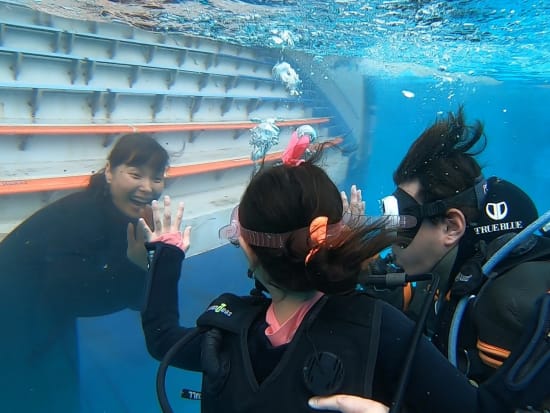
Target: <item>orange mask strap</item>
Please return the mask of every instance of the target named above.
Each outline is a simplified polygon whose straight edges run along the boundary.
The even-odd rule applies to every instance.
[[[319,249],[322,244],[326,241],[327,233],[328,217],[324,216],[316,217],[311,223],[309,228],[310,236],[314,246],[310,250],[305,259],[305,263],[307,264]]]

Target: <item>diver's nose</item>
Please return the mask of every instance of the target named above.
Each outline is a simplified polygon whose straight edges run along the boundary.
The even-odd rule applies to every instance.
[[[153,192],[153,181],[151,178],[147,177],[141,181],[140,189],[145,192]]]

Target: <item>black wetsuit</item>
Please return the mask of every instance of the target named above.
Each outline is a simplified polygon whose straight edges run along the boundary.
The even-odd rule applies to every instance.
[[[498,383],[478,389],[472,386],[460,372],[453,368],[434,346],[423,338],[418,347],[414,360],[409,384],[405,393],[404,402],[410,412],[437,412],[446,413],[485,412],[502,412],[513,411],[499,398],[502,390]],[[179,326],[177,285],[183,253],[176,248],[158,243],[154,245],[157,250],[153,267],[153,279],[147,309],[142,315],[143,327],[149,352],[156,358],[162,358],[175,342],[196,329]],[[381,313],[378,348],[373,380],[372,398],[390,405],[403,366],[404,360],[415,325],[399,311],[388,304],[380,302]],[[274,348],[265,336],[265,311],[260,311],[248,327],[244,325],[241,334],[247,336],[248,354],[243,356],[243,360],[250,359],[256,382],[268,385],[274,377],[282,373],[276,369],[286,351],[292,351],[292,343]],[[295,392],[282,395],[273,390],[270,398],[253,389],[248,392],[248,399],[263,398],[246,404],[252,406],[262,403],[262,412],[279,412],[280,397],[291,398],[294,406],[293,412],[303,412],[312,411],[306,404],[312,393],[300,392],[301,383],[295,383]],[[201,361],[201,335],[176,354],[172,364],[185,369],[196,371],[204,371]],[[224,405],[224,413],[255,411],[236,407],[237,402],[228,400],[216,400],[217,406]],[[238,345],[238,340],[231,338],[223,342],[224,346]],[[344,388],[338,392],[358,393],[356,389]],[[360,298],[366,303],[373,299],[364,295]],[[350,345],[343,339],[342,350]],[[230,386],[242,385],[234,379]],[[242,371],[244,366],[233,366],[238,371]],[[210,404],[203,399],[203,406]],[[240,382],[248,381],[245,376]],[[365,312],[371,306],[365,305]],[[328,337],[332,331],[326,331]],[[243,382],[245,388],[249,385]],[[212,410],[203,410],[208,413]]]
[[[436,265],[432,271],[441,277],[439,300],[438,305],[433,305],[428,316],[426,334],[444,355],[448,355],[448,343],[451,324],[459,300],[472,294],[477,294],[476,301],[471,301],[463,317],[458,338],[458,360],[460,368],[472,379],[478,382],[485,381],[494,374],[495,369],[481,360],[478,355],[478,343],[488,343],[487,350],[498,362],[506,357],[501,355],[514,349],[520,341],[525,325],[531,318],[534,304],[545,292],[550,290],[550,239],[537,236],[532,236],[528,243],[530,249],[518,248],[519,252],[513,253],[506,257],[492,270],[491,279],[482,274],[481,267],[489,257],[478,258],[470,254],[465,244],[455,248]],[[371,296],[382,299],[400,309],[407,307],[404,311],[411,319],[417,320],[424,301],[429,292],[431,281],[416,282],[410,302],[405,306],[403,299],[405,288],[399,287],[389,290],[378,290],[368,285],[363,289]],[[463,267],[464,265],[473,262],[477,264],[477,281],[470,286],[468,282],[455,282],[458,273],[466,271],[465,280],[472,278],[472,265]],[[509,238],[497,239],[489,247],[495,250],[501,247]],[[439,312],[432,311],[437,307]]]
[[[126,257],[127,243],[127,225],[130,220],[117,209],[108,196],[94,196],[90,191],[82,191],[63,198],[38,211],[13,230],[0,244],[0,312],[3,334],[0,344],[0,411],[12,413],[71,413],[79,411],[79,389],[76,316],[100,316],[128,308],[140,309],[143,303],[146,272],[131,263]]]

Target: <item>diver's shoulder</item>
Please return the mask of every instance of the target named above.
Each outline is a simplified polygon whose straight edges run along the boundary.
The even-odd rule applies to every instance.
[[[346,294],[328,295],[321,314],[323,318],[330,319],[338,319],[342,321],[350,322],[356,324],[370,324],[373,315],[376,309],[382,302],[361,292],[354,292]]]
[[[100,200],[90,191],[86,190],[82,190],[67,195],[52,203],[51,205],[52,207],[69,206],[83,206],[87,205],[100,203]]]
[[[43,228],[51,226],[57,226],[61,223],[71,221],[74,214],[80,217],[87,215],[88,210],[94,210],[90,206],[93,201],[86,191],[79,191],[65,196],[52,202],[37,210],[20,223],[16,230],[20,231],[26,229],[31,229],[36,227]]]
[[[86,190],[74,192],[64,196],[48,204],[37,211],[34,215],[44,214],[47,213],[51,213],[57,210],[69,210],[75,208],[83,208],[98,203],[97,198],[93,196],[91,192]]]

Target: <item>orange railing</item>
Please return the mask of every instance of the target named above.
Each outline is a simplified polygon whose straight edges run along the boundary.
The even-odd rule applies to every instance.
[[[248,121],[240,122],[206,122],[202,123],[196,122],[167,124],[169,123],[129,124],[83,124],[73,125],[41,124],[34,125],[30,124],[21,125],[13,124],[4,124],[0,125],[0,135],[68,135],[73,134],[77,135],[94,134],[113,134],[136,133],[154,133],[209,130],[225,130],[248,129],[252,128],[258,124],[258,122]],[[279,126],[293,126],[309,124],[320,124],[329,122],[331,118],[325,117],[311,118],[275,121],[275,124]]]
[[[82,175],[55,177],[0,181],[0,195],[7,195],[37,192],[50,191],[71,190],[83,188],[88,184],[90,176],[89,174]],[[198,174],[225,170],[252,165],[253,163],[250,159],[245,158],[234,159],[195,164],[170,167],[167,173],[167,178],[170,179],[194,175]],[[267,155],[265,161],[270,162],[280,159],[282,152],[278,152]]]
[[[36,178],[21,180],[8,180],[0,181],[0,195],[7,195],[48,191],[72,190],[84,188],[88,183],[90,175],[85,173],[85,175],[67,176],[58,177]],[[167,178],[170,179],[206,173],[226,170],[253,165],[253,161],[248,158],[236,158],[197,164],[194,164],[170,167],[167,173]],[[273,162],[278,160],[282,157],[282,152],[275,152],[266,156],[265,162]],[[334,138],[327,142],[331,146],[339,144],[342,140],[341,138]]]

